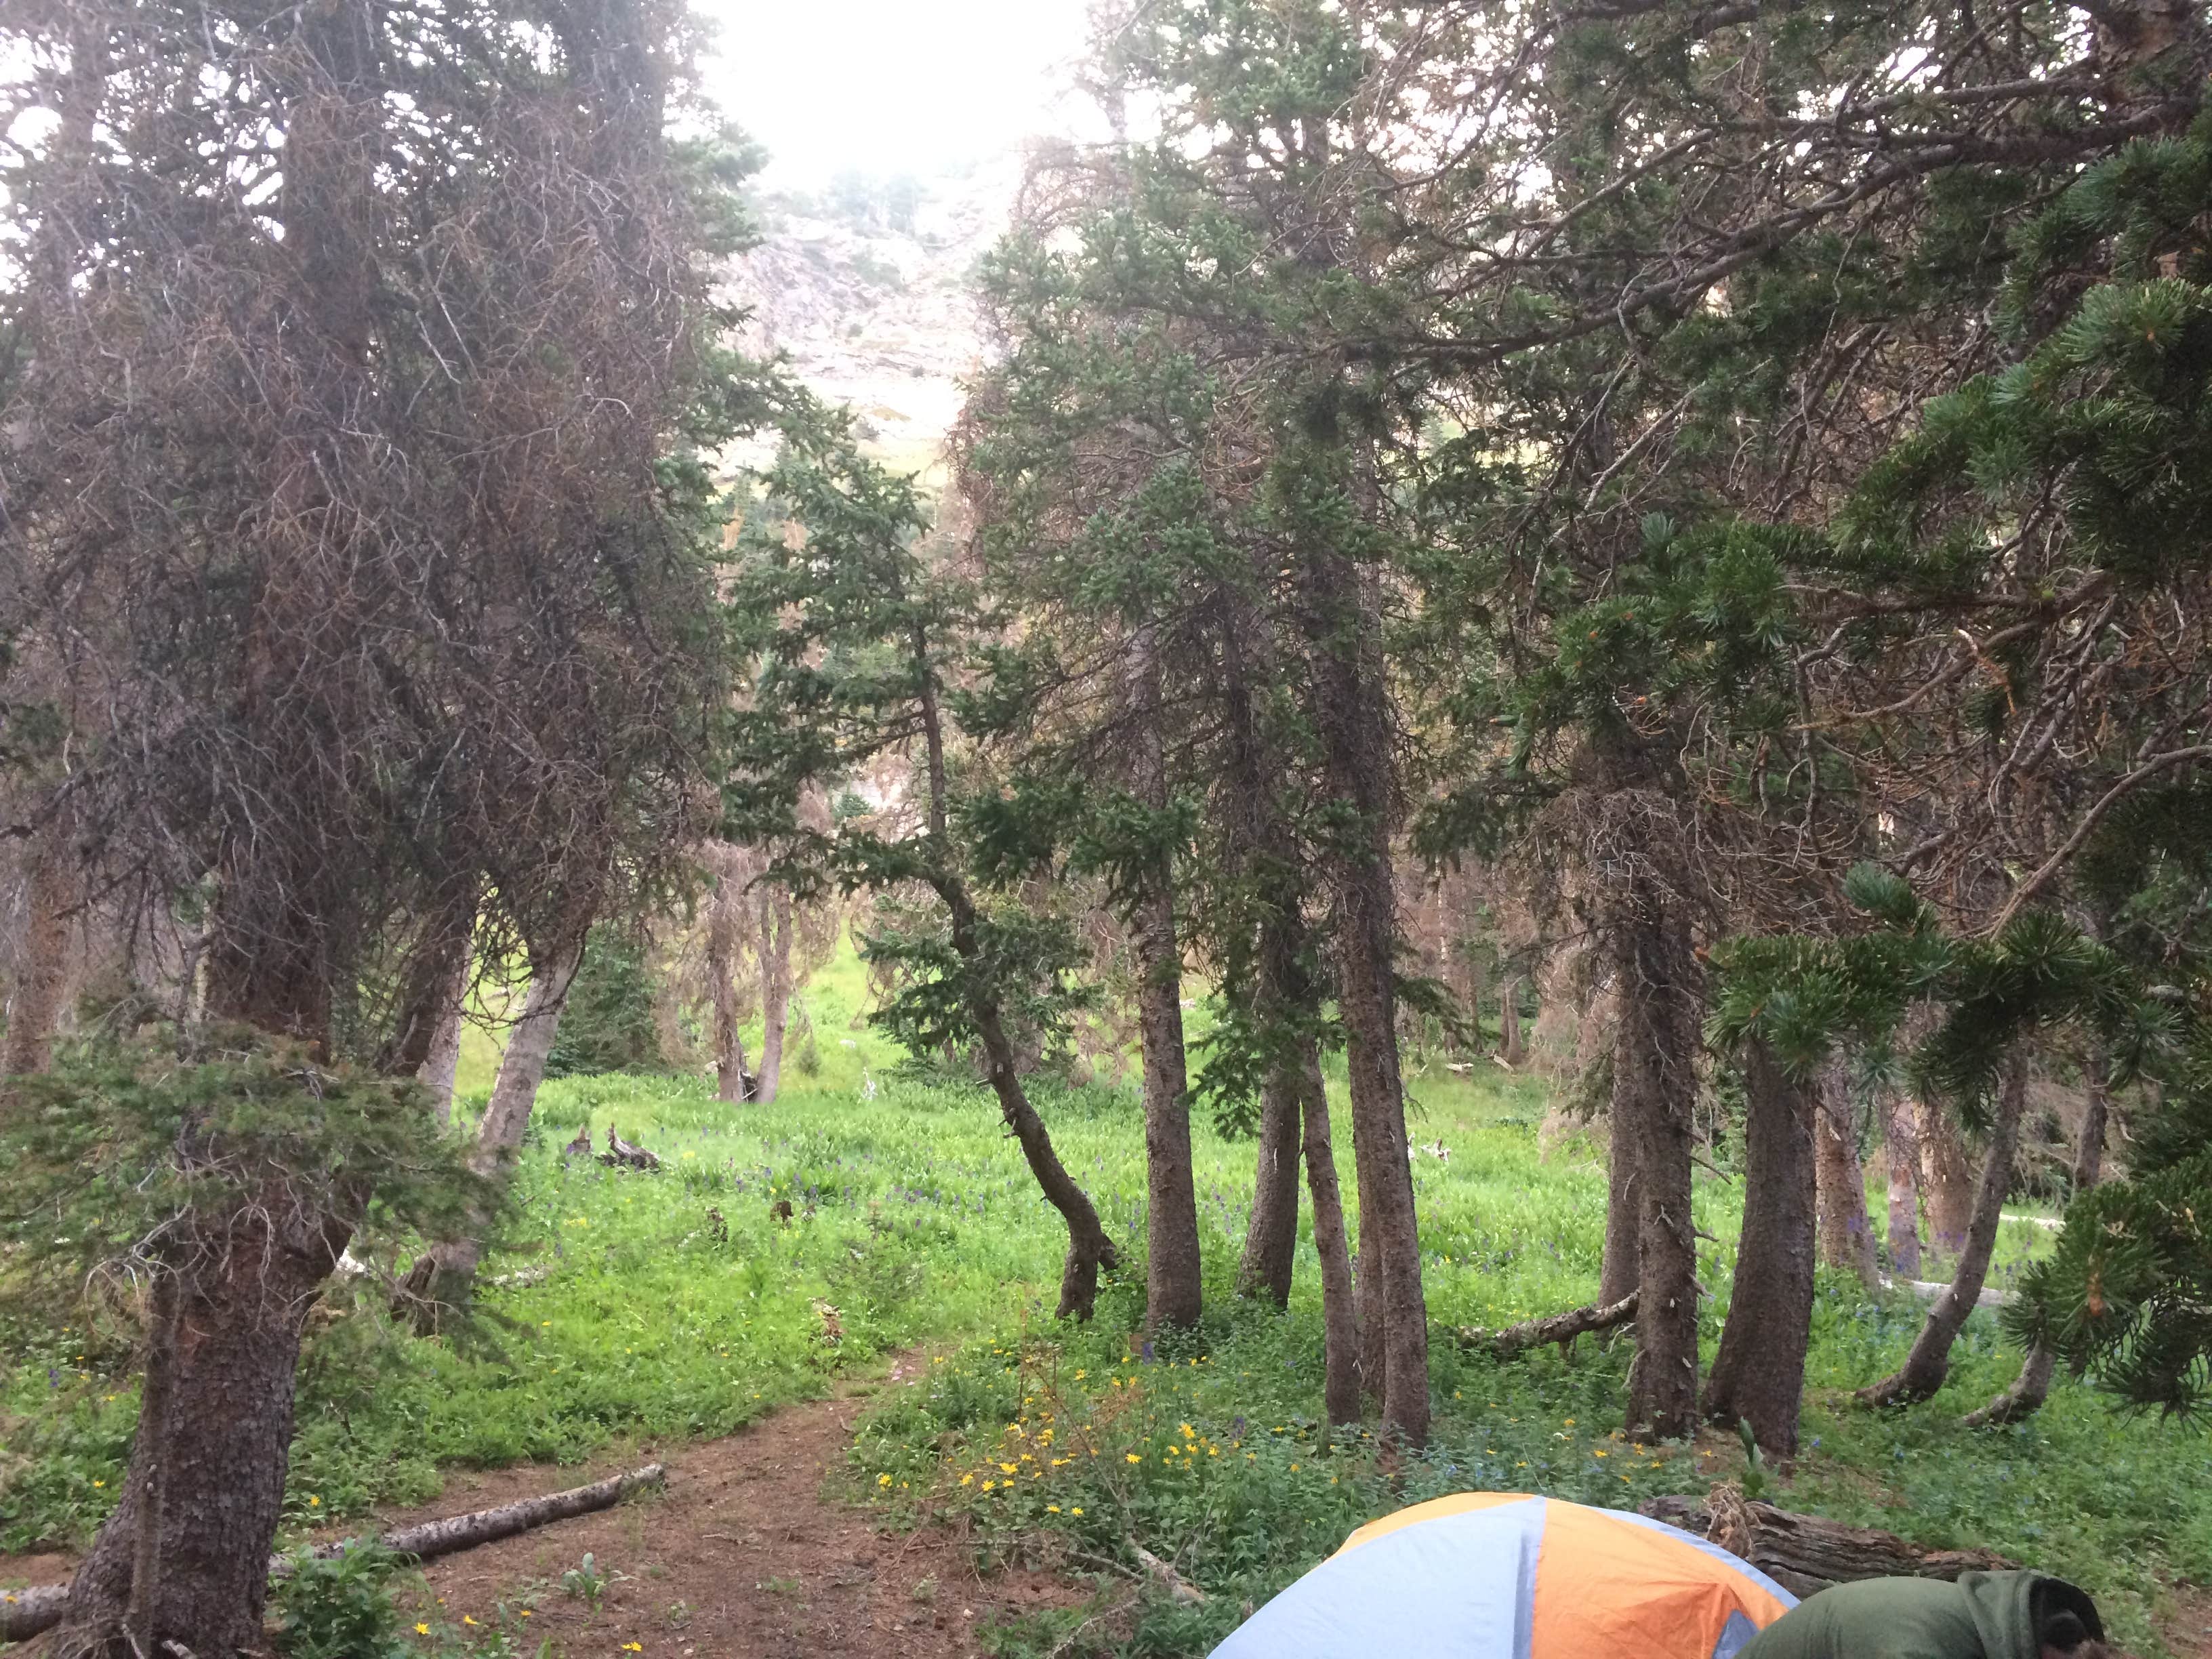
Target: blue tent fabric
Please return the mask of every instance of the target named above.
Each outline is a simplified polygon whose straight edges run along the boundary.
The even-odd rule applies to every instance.
[[[1328,1560],[1291,1585],[1214,1650],[1214,1659],[1329,1659],[1370,1654],[1380,1659],[1531,1659],[1535,1572],[1547,1499],[1532,1497],[1522,1502],[1444,1516],[1395,1532]],[[1438,1645],[1438,1633],[1449,1632],[1449,1645]]]
[[[1422,1505],[1364,1528],[1346,1547],[1283,1591],[1214,1650],[1213,1659],[1731,1659],[1796,1599],[1769,1577],[1715,1544],[1649,1517],[1530,1496],[1468,1494]],[[1552,1547],[1540,1605],[1539,1568]]]

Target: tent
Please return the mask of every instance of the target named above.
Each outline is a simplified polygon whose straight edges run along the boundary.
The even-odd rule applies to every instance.
[[[1638,1515],[1522,1494],[1467,1492],[1419,1504],[1362,1526],[1336,1554],[1278,1595],[1215,1650],[1215,1659],[1731,1659],[1759,1631],[1795,1604],[1795,1597],[1749,1565],[1702,1538]]]

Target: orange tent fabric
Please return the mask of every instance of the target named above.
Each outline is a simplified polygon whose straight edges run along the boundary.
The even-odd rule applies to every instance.
[[[1729,1659],[1795,1602],[1787,1591],[1737,1558],[1704,1540],[1640,1516],[1519,1493],[1466,1492],[1416,1505],[1359,1528],[1333,1558],[1279,1595],[1217,1650],[1217,1659],[1334,1659],[1373,1655],[1407,1659]]]

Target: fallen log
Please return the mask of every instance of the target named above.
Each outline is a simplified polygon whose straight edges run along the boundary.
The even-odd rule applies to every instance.
[[[60,1622],[69,1589],[67,1585],[42,1585],[19,1590],[0,1591],[0,1644],[25,1641]]]
[[[656,1462],[585,1486],[389,1531],[378,1540],[393,1553],[428,1561],[526,1532],[556,1522],[607,1509],[635,1492],[665,1484],[665,1467]],[[60,1622],[69,1586],[50,1585],[0,1593],[0,1642],[25,1641]],[[316,1559],[332,1559],[360,1546],[360,1539],[346,1539],[315,1547],[311,1553]],[[269,1569],[271,1577],[288,1577],[295,1565],[289,1557],[272,1557]]]
[[[1554,1316],[1522,1322],[1491,1333],[1480,1328],[1462,1328],[1457,1334],[1462,1347],[1486,1351],[1498,1359],[1509,1358],[1528,1348],[1553,1343],[1571,1344],[1581,1334],[1613,1329],[1632,1322],[1637,1310],[1638,1292],[1634,1291],[1612,1304],[1595,1304]]]
[[[1889,1533],[1783,1510],[1761,1501],[1746,1499],[1736,1487],[1723,1484],[1703,1500],[1676,1495],[1663,1496],[1642,1504],[1642,1513],[1708,1539],[1753,1565],[1802,1599],[1838,1583],[1882,1577],[1917,1577],[1954,1580],[1967,1571],[2009,1571],[2019,1564],[1986,1550],[1929,1550]]]

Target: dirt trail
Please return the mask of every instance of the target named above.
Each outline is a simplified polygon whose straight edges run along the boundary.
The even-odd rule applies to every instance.
[[[975,1632],[988,1617],[1078,1603],[1084,1593],[1043,1572],[1015,1571],[979,1577],[967,1547],[944,1534],[878,1534],[864,1512],[825,1495],[825,1486],[842,1471],[863,1393],[787,1407],[725,1440],[628,1449],[581,1470],[523,1467],[479,1474],[452,1473],[439,1504],[379,1518],[386,1526],[452,1515],[581,1483],[629,1463],[661,1460],[669,1468],[665,1492],[601,1514],[577,1518],[429,1564],[424,1574],[441,1606],[422,1611],[426,1620],[493,1622],[498,1604],[530,1608],[528,1653],[547,1636],[564,1659],[633,1654],[682,1659],[819,1659],[894,1655],[941,1659],[981,1655]],[[589,1550],[599,1572],[616,1574],[595,1611],[559,1583]],[[917,1370],[911,1358],[895,1365],[884,1389],[908,1385]]]
[[[979,1577],[969,1549],[943,1532],[878,1534],[865,1512],[829,1495],[867,1395],[913,1383],[921,1368],[908,1356],[879,1383],[860,1383],[837,1398],[785,1407],[733,1436],[709,1442],[627,1445],[579,1468],[524,1466],[483,1473],[453,1471],[436,1504],[377,1515],[378,1530],[472,1510],[571,1486],[653,1460],[667,1466],[665,1489],[600,1514],[578,1517],[431,1563],[423,1570],[432,1602],[410,1615],[474,1638],[490,1635],[502,1602],[527,1639],[515,1644],[526,1656],[548,1637],[560,1659],[968,1659],[982,1652],[975,1632],[990,1617],[1079,1604],[1085,1593],[1044,1572],[1017,1570]],[[0,1558],[0,1582],[58,1582],[74,1565],[63,1556]],[[597,1607],[563,1591],[560,1579],[589,1551],[609,1581]]]

